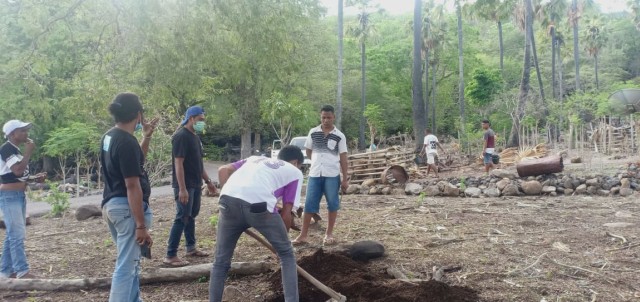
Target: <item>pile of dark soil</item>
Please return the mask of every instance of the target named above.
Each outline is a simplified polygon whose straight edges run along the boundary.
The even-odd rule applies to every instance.
[[[327,286],[347,297],[347,301],[376,302],[458,302],[468,302],[480,300],[475,291],[464,287],[452,286],[432,280],[418,284],[414,284],[392,279],[386,275],[370,271],[363,267],[362,263],[356,262],[342,254],[326,253],[321,249],[313,254],[299,259],[298,264],[313,276]],[[302,277],[299,277],[299,289],[300,301],[307,302],[325,302],[330,298]],[[280,290],[265,300],[272,302],[284,301],[283,297],[280,271],[277,271],[268,278],[273,288]]]

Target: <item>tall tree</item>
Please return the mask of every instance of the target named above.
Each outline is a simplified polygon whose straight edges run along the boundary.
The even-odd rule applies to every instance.
[[[579,70],[580,72],[579,43],[579,38],[578,34],[579,30],[579,24],[580,12],[578,6],[578,0],[572,0],[572,4],[571,9],[569,13],[569,23],[571,24],[573,31],[573,49],[574,53],[575,75],[575,90],[580,92],[580,77]]]
[[[594,67],[595,73],[596,89],[599,90],[600,89],[599,82],[598,57],[601,49],[606,45],[607,39],[606,32],[601,18],[597,17],[592,17],[585,20],[586,27],[583,38],[585,42],[585,48],[587,52],[590,56],[594,58]]]
[[[557,34],[558,20],[566,13],[567,5],[566,0],[552,0],[540,6],[537,16],[543,27],[548,29],[547,33],[551,36],[551,57],[552,79],[551,83],[552,89],[552,97],[556,99],[559,98],[558,91],[558,71],[556,70],[557,66],[557,53],[556,49],[557,45],[557,40],[556,36]]]
[[[421,50],[423,42],[422,29],[422,0],[414,0],[413,37],[413,59],[412,82],[412,92],[413,130],[416,140],[416,151],[423,145],[423,135],[426,123],[425,105],[422,93],[422,57]]]
[[[342,99],[342,93],[343,71],[343,55],[344,33],[344,5],[343,0],[338,0],[338,60],[337,96],[336,97],[337,106],[336,115],[336,125],[340,130],[342,126],[342,106],[343,108]]]
[[[372,0],[347,0],[347,6],[356,6],[358,9],[358,26],[351,28],[350,33],[359,40],[361,55],[361,101],[359,129],[358,147],[361,151],[366,148],[365,137],[365,121],[364,112],[366,105],[366,43],[372,31],[371,20],[371,16],[374,10],[379,9],[379,6],[374,4]]]
[[[531,35],[525,34],[524,58],[523,61],[523,71],[519,91],[518,102],[515,114],[513,116],[512,126],[509,139],[507,145],[510,147],[519,146],[519,132],[521,120],[524,116],[530,88],[531,48]],[[525,33],[529,30],[527,29],[533,25],[533,15],[531,3],[531,0],[524,0],[524,17]]]
[[[531,50],[533,63],[535,67],[537,78],[539,86],[539,92],[544,104],[545,95],[544,90],[544,86],[542,82],[542,74],[541,76],[537,55],[537,51],[535,41],[535,37],[533,29],[533,26],[529,27],[526,26],[526,19],[525,15],[527,2],[526,1],[519,5],[518,5],[514,11],[516,15],[515,18],[518,24],[519,29],[524,32],[524,34],[529,36],[531,46]]]
[[[636,29],[640,31],[640,0],[629,0],[627,3],[631,11],[633,22],[635,25]]]
[[[514,6],[513,0],[477,0],[473,6],[473,11],[481,18],[490,21],[496,22],[498,31],[498,37],[500,57],[500,69],[504,77],[504,57],[503,34],[502,21],[508,17],[510,9]]]
[[[462,19],[462,7],[461,0],[456,0],[455,3],[456,7],[457,23],[458,45],[458,53],[459,75],[459,86],[458,97],[460,112],[460,126],[461,134],[460,141],[467,143],[463,138],[466,136],[465,124],[466,124],[465,114],[464,81],[463,49],[463,42]]]

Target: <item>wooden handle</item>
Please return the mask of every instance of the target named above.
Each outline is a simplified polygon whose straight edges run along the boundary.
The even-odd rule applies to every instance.
[[[328,287],[322,283],[296,264],[297,272],[303,277],[319,289],[326,294],[336,301],[341,302],[346,302],[346,297]],[[266,247],[273,253],[277,255],[276,251],[268,241],[251,230],[248,229],[244,232],[258,241]]]

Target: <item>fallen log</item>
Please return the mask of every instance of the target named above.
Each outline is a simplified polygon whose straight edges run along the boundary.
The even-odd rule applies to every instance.
[[[102,277],[100,278],[70,279],[8,279],[0,280],[0,290],[25,291],[33,290],[44,291],[74,291],[91,289],[109,287],[111,284],[111,277]],[[148,284],[162,282],[189,281],[209,276],[212,267],[212,263],[203,264],[174,268],[159,268],[143,271],[140,275],[140,284]],[[271,268],[271,264],[264,262],[233,262],[229,271],[230,274],[245,275],[253,275],[268,272]]]
[[[547,157],[538,159],[533,159],[519,162],[516,166],[519,177],[536,176],[545,174],[558,173],[563,171],[563,167],[562,156],[557,155]]]

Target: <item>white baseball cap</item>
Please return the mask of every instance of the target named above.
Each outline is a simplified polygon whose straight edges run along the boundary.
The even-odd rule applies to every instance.
[[[31,128],[33,124],[29,123],[23,122],[19,120],[11,120],[7,122],[6,122],[3,127],[3,131],[5,135],[5,138],[8,137],[11,133],[17,129],[24,128],[26,127]]]

